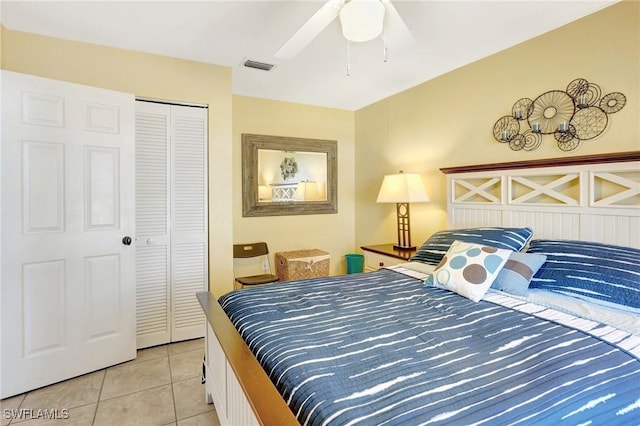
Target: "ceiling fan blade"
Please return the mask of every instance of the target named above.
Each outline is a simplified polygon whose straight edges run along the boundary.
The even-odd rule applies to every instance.
[[[328,0],[308,21],[304,23],[302,27],[296,31],[292,37],[275,53],[275,57],[284,59],[294,57],[303,49],[325,28],[337,17],[342,6],[343,0]]]
[[[393,54],[400,54],[405,52],[415,46],[416,42],[402,18],[390,0],[380,0],[383,4],[385,8],[385,21],[386,45]]]

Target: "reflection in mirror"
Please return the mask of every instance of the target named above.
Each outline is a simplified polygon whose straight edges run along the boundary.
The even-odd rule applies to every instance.
[[[327,167],[327,153],[311,152],[295,152],[267,149],[258,149],[258,202],[275,202],[326,201]]]
[[[337,141],[246,134],[242,134],[243,216],[262,216],[337,213]]]

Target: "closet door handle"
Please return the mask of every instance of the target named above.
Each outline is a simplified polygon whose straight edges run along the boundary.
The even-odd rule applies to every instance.
[[[131,245],[132,241],[131,237],[129,236],[125,236],[124,238],[123,236],[122,242],[123,244],[128,246]]]

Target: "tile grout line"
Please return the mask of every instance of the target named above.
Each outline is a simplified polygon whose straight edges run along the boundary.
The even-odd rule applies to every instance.
[[[134,395],[134,394],[148,390],[160,388],[168,385],[172,385],[171,375],[169,373],[169,382],[164,383],[153,386],[146,388],[133,391],[108,397],[100,401],[110,401],[110,400],[126,396]],[[152,361],[157,361],[166,357],[159,357],[154,359],[150,360],[141,361],[141,363]],[[167,358],[167,362],[170,370],[170,363]],[[100,394],[102,394],[103,387],[102,386]],[[106,379],[106,372],[105,377]],[[130,365],[133,366],[135,365]]]
[[[167,349],[167,353],[169,369],[169,373],[171,386],[171,391],[173,403],[173,408],[175,421],[177,426],[178,419],[176,403],[174,388],[173,383],[173,378],[171,366],[171,356],[170,356],[168,348]]]
[[[22,394],[22,398],[19,405],[18,404],[18,409],[21,409],[23,404],[26,399],[27,395],[30,392],[26,392]],[[15,418],[14,420],[13,418],[9,420],[9,423],[7,423],[7,426],[14,424],[17,424],[14,422]]]
[[[107,372],[107,368],[106,368],[102,370],[104,371],[104,373],[102,379],[98,396],[98,399],[96,403],[96,407],[94,412],[91,424],[92,426],[94,425],[96,420],[97,414],[100,404],[101,397],[104,386],[104,383],[106,379]]]

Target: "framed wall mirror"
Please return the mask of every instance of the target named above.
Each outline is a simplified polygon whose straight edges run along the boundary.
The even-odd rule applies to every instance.
[[[328,214],[337,213],[337,142],[332,140],[323,140],[249,134],[242,134],[242,187],[243,217],[315,214]]]

